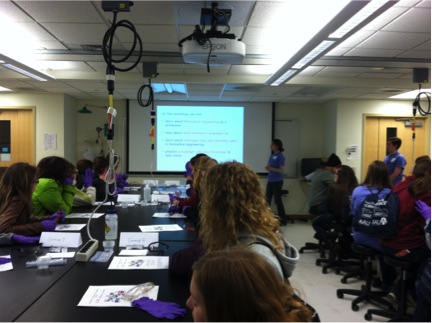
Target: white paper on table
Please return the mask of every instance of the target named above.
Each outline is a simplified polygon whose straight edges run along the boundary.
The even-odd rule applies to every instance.
[[[143,232],[151,232],[170,231],[179,231],[184,230],[177,224],[174,224],[170,225],[151,225],[139,226],[140,230]]]
[[[55,231],[79,231],[87,225],[85,224],[57,224]]]
[[[81,232],[49,232],[45,231],[41,233],[40,242],[44,247],[67,247],[78,248],[82,243]]]
[[[148,252],[148,249],[133,249],[127,250],[129,249],[124,249],[120,251],[119,256],[146,256]]]
[[[186,218],[186,216],[182,214],[178,213],[173,214],[171,215],[168,213],[154,213],[153,217],[160,218]]]
[[[154,242],[158,242],[159,240],[159,235],[160,234],[151,232],[152,233],[146,232],[120,232],[119,246],[122,247],[132,246],[136,245],[146,247],[150,244]]]
[[[48,255],[52,257],[53,258],[71,258],[75,257],[75,252],[51,252],[53,253],[49,253],[45,254]]]
[[[92,213],[70,213],[70,214],[65,217],[67,218],[90,218],[91,214]],[[98,218],[104,215],[106,213],[94,213],[92,217],[93,218]]]
[[[142,257],[138,256],[124,257],[115,256],[112,261],[108,268],[110,270],[124,270],[147,269],[168,269],[169,263],[169,256],[148,256]]]
[[[135,287],[135,285],[118,285],[98,286],[90,285],[86,292],[83,296],[78,305],[78,306],[97,307],[132,307],[131,302],[123,299],[123,296],[131,289]],[[157,300],[159,286],[155,286],[141,297],[146,296],[154,300]]]
[[[13,270],[13,267],[12,262],[11,262],[4,264],[0,265],[0,272],[5,271]],[[9,255],[4,255],[0,256],[0,257],[5,258],[11,258],[11,256]]]
[[[103,203],[102,202],[104,201],[94,201],[96,202],[92,203],[93,206],[102,205],[113,205],[116,204],[112,201],[107,201]]]

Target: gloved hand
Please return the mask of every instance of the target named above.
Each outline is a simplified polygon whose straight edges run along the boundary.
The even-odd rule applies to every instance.
[[[127,174],[119,173],[117,174],[116,175],[116,179],[117,187],[122,188],[126,187],[129,184],[126,181],[128,177],[128,175]]]
[[[43,227],[43,231],[54,231],[57,225],[57,221],[55,220],[43,220],[45,221],[41,221],[41,223]]]
[[[93,182],[94,174],[92,169],[90,168],[86,168],[85,173],[85,175],[83,177],[84,187],[86,188],[90,186],[92,186]]]
[[[123,193],[124,189],[122,188],[117,187],[117,188],[114,195],[117,196],[119,194]]]
[[[133,306],[143,310],[156,317],[161,319],[163,318],[170,319],[174,319],[180,317],[186,316],[186,309],[181,308],[178,304],[169,302],[164,302],[151,299],[147,297],[142,297],[142,298],[132,301],[131,304]]]
[[[65,212],[62,210],[58,210],[60,211],[57,211],[47,219],[52,220],[56,220],[58,222],[63,222],[65,219]]]
[[[74,181],[74,177],[72,175],[71,177],[67,177],[64,182],[63,185],[73,185]]]
[[[30,236],[30,237],[14,234],[13,234],[11,238],[11,241],[13,244],[30,245],[39,243],[40,237],[38,236]]]
[[[11,258],[4,257],[0,257],[0,265],[6,264],[11,262],[12,261]]]
[[[422,216],[425,220],[430,220],[431,218],[431,207],[429,206],[424,202],[420,200],[417,200],[415,203],[415,207],[416,209]]]
[[[172,201],[179,200],[180,200],[178,196],[174,194],[170,193],[167,195],[169,195],[169,199],[171,204],[174,202]]]
[[[188,161],[185,165],[186,172],[185,173],[185,177],[192,177],[193,175],[192,171],[192,167],[190,161]]]
[[[168,211],[170,215],[177,213],[180,213],[180,207],[178,205],[174,205],[170,207]]]

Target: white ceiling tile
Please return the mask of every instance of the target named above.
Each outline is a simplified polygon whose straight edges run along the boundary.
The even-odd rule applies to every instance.
[[[414,8],[407,11],[383,28],[384,31],[397,32],[416,32],[421,33],[430,31],[431,25],[431,14],[430,10],[423,8]]]

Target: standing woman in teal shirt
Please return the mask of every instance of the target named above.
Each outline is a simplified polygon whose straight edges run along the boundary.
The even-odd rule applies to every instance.
[[[271,149],[271,155],[267,164],[265,168],[268,172],[268,181],[266,189],[266,198],[269,205],[270,205],[273,197],[278,211],[278,215],[280,219],[282,225],[286,225],[288,219],[286,215],[282,199],[282,194],[284,171],[285,161],[285,157],[282,152],[284,151],[283,144],[280,139],[273,139],[270,147]]]

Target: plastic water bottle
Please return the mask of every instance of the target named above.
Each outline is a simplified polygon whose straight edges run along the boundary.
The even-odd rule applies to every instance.
[[[108,240],[116,240],[118,235],[118,217],[115,210],[108,210],[105,216],[105,239]]]
[[[143,199],[145,204],[147,204],[151,202],[151,187],[150,189],[149,184],[146,184],[143,191],[144,191],[143,194]]]

